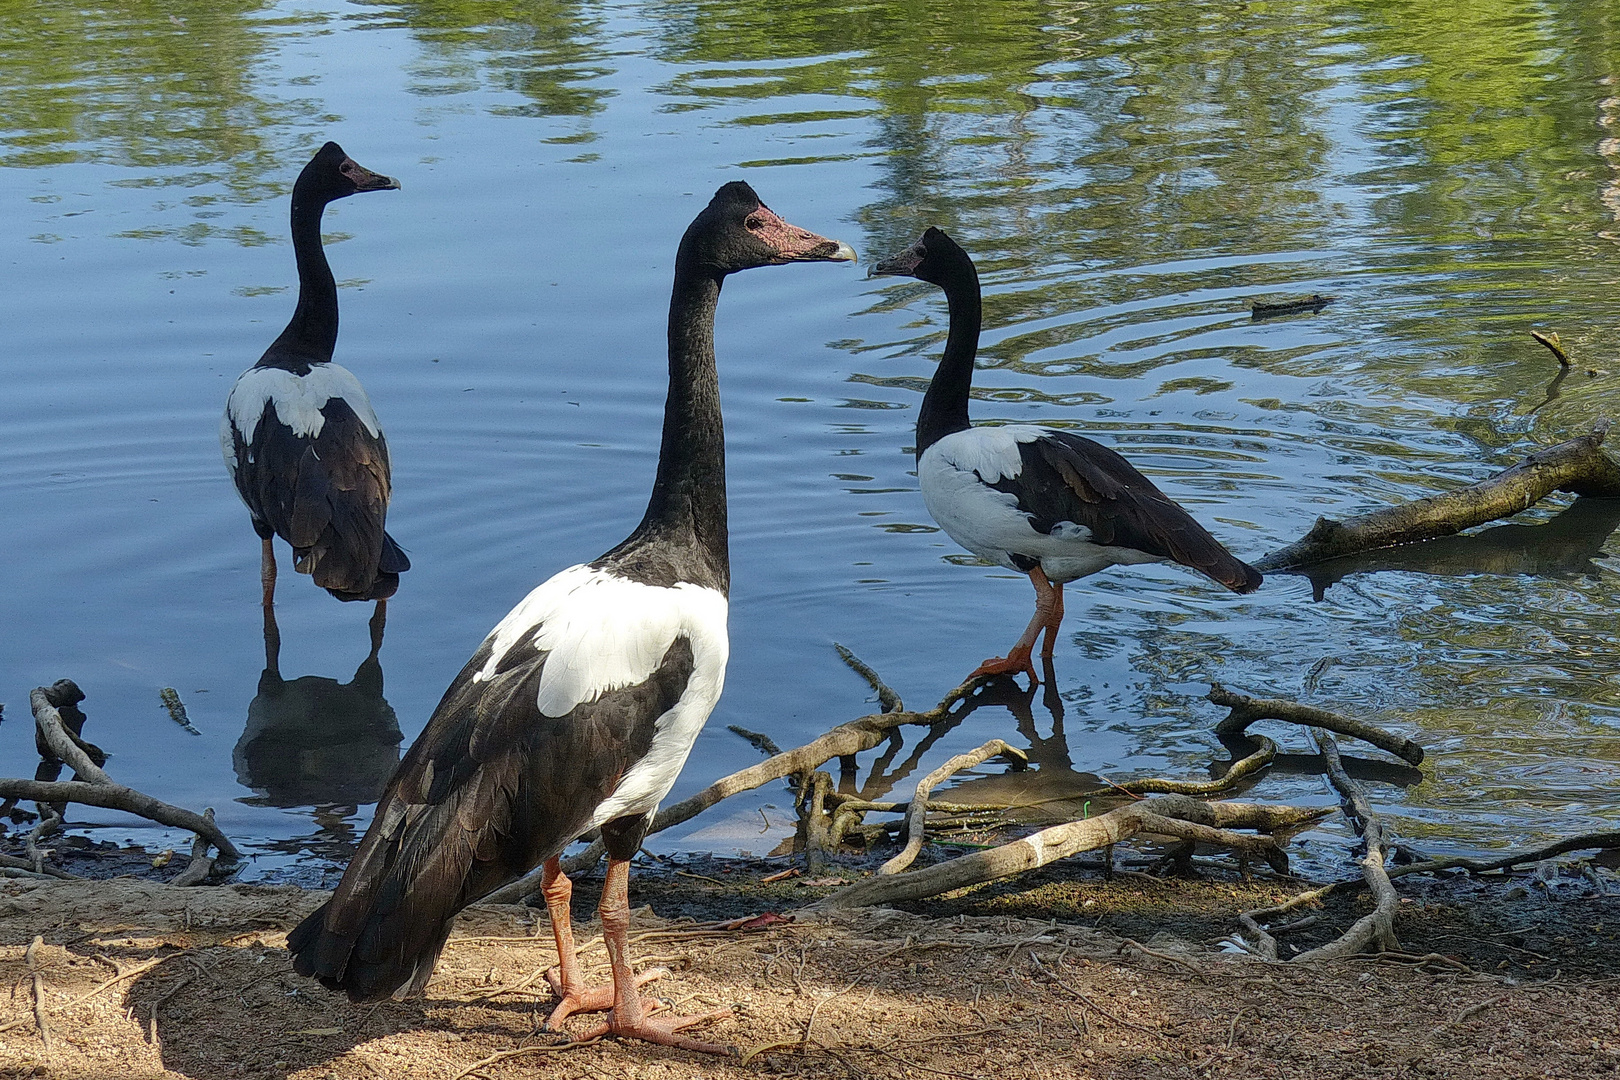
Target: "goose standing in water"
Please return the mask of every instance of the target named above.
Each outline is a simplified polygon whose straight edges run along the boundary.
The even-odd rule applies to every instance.
[[[678,249],[668,325],[669,380],[660,453],[653,491],[642,521],[626,540],[591,563],[566,568],[535,589],[497,625],[457,676],[385,791],[370,827],[334,896],[288,936],[295,968],[358,1001],[407,996],[426,985],[457,911],[538,865],[560,960],[550,979],[561,1000],[547,1020],[553,1028],[573,1012],[611,1010],[609,1021],[584,1038],[610,1033],[713,1054],[731,1051],[678,1033],[707,1017],[654,1017],[637,987],[660,972],[633,975],[628,955],[628,869],[661,799],[669,792],[722,687],[729,646],[726,626],[729,578],[723,431],[714,353],[714,315],[725,276],[749,268],[805,261],[854,261],[852,248],[788,224],[763,205],[747,183],[725,184],[687,229]],[[599,827],[610,858],[599,909],[612,971],[612,987],[588,987],[580,976],[570,927],[570,885],[558,857],[573,838]]]
[[[230,392],[220,430],[225,462],[262,542],[262,603],[273,605],[276,575],[273,540],[278,534],[293,547],[296,569],[342,600],[385,600],[397,590],[399,574],[409,568],[409,559],[383,528],[392,489],[388,448],[373,408],[355,375],[331,360],[338,332],[337,289],[319,235],[321,218],[327,203],[361,192],[399,189],[398,181],[360,167],[334,142],[326,143],[300,173],[291,199],[291,229],[299,280],[299,298],[291,321],[254,366],[240,376]]]
[[[1025,672],[1038,681],[1031,657],[1036,638],[1046,630],[1042,655],[1050,658],[1063,614],[1062,584],[1114,565],[1174,561],[1197,570],[1237,593],[1247,593],[1260,586],[1262,574],[1235,558],[1201,525],[1116,452],[1080,435],[1029,425],[972,427],[967,411],[981,321],[981,288],[972,259],[944,231],[931,227],[905,252],[875,265],[871,274],[915,277],[944,288],[949,306],[949,332],[944,352],[918,413],[915,446],[919,484],[929,514],[954,541],[986,561],[1028,574],[1036,593],[1036,614],[1007,656],[987,659],[972,675]]]

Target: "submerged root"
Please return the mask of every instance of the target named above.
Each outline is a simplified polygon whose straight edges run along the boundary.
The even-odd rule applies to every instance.
[[[36,723],[37,742],[47,766],[64,764],[74,770],[75,779],[68,781],[13,778],[0,778],[0,799],[37,801],[41,819],[27,841],[33,873],[46,873],[39,843],[61,828],[61,806],[71,802],[127,812],[167,826],[185,829],[197,835],[191,862],[175,881],[179,884],[195,884],[205,880],[215,863],[206,853],[210,847],[218,851],[220,861],[236,862],[241,854],[215,823],[211,809],[200,815],[115,782],[101,767],[106,756],[81,738],[75,725],[65,722],[61,711],[75,709],[85,696],[71,680],[61,680],[49,688],[35,688],[29,695]]]

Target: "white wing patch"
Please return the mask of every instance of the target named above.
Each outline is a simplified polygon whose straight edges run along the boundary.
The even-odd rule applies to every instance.
[[[714,590],[687,583],[668,588],[642,584],[583,564],[564,569],[536,588],[491,632],[491,657],[474,677],[479,682],[492,678],[507,651],[524,639],[548,654],[540,679],[537,704],[544,715],[557,718],[609,691],[642,683],[655,671],[678,636],[689,637],[698,669],[702,670],[706,653],[716,655],[722,671],[727,653],[727,598]]]
[[[1045,429],[1025,424],[991,428],[974,428],[944,437],[926,449],[918,462],[919,487],[930,515],[954,541],[986,561],[1016,570],[1013,554],[1037,560],[1053,582],[1067,582],[1096,572],[1110,565],[1163,561],[1160,557],[1127,547],[1096,544],[1089,528],[1071,521],[1057,521],[1048,533],[1039,533],[1031,526],[1032,516],[1018,508],[1018,496],[988,486],[1003,478],[1016,479],[1023,469],[1018,446],[1045,436]]]
[[[234,466],[231,437],[232,429],[251,444],[267,405],[273,405],[278,419],[300,436],[312,438],[320,435],[325,419],[321,410],[333,397],[344,399],[373,438],[380,437],[381,429],[374,411],[358,379],[347,369],[335,363],[313,363],[308,374],[301,376],[284,369],[272,367],[253,367],[239,377],[228,399],[221,437],[228,465]]]
[[[984,483],[993,484],[1004,478],[1011,479],[1020,475],[1023,466],[1018,444],[1035,441],[1046,434],[1044,429],[1031,425],[1008,425],[993,427],[977,427],[953,433],[937,441],[924,454],[937,453],[941,461],[965,472],[977,474]]]
[[[474,680],[491,679],[508,650],[526,638],[547,654],[537,695],[540,712],[558,718],[614,689],[637,685],[652,676],[677,638],[687,637],[693,652],[693,671],[677,704],[654,720],[655,734],[647,753],[626,772],[610,797],[597,807],[587,829],[621,817],[650,813],[672,788],[697,737],[721,694],[729,651],[726,596],[715,590],[687,583],[665,588],[639,583],[583,564],[563,570],[532,591],[490,634],[491,656]]]

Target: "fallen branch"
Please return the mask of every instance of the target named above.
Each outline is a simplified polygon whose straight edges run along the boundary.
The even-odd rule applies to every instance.
[[[62,801],[128,812],[171,827],[180,828],[204,835],[217,847],[223,860],[232,861],[240,858],[240,853],[213,823],[190,811],[176,807],[116,783],[94,784],[81,781],[38,781],[0,777],[0,797],[16,797],[44,802]]]
[[[856,754],[874,747],[885,740],[893,729],[906,725],[930,726],[945,719],[951,706],[972,691],[984,678],[967,680],[948,693],[934,708],[921,712],[899,710],[862,717],[842,724],[809,743],[777,755],[720,779],[691,797],[658,813],[648,834],[655,833],[682,823],[729,797],[799,773],[811,773],[833,758]]]
[[[1363,741],[1401,757],[1414,766],[1421,764],[1425,756],[1423,748],[1411,740],[1384,730],[1370,723],[1338,713],[1282,699],[1256,698],[1230,691],[1214,682],[1207,696],[1212,703],[1231,709],[1230,714],[1215,727],[1217,736],[1231,737],[1245,734],[1248,725],[1263,719],[1274,719],[1311,727],[1322,728]]]
[[[0,868],[21,870],[28,872],[30,876],[46,877],[67,880],[81,880],[80,876],[54,867],[44,866],[36,870],[31,860],[0,854]]]
[[[71,733],[59,710],[83,699],[83,695],[70,680],[61,680],[50,688],[35,688],[30,695],[38,740],[53,759],[72,767],[77,777],[71,781],[0,778],[0,799],[26,799],[38,802],[43,819],[30,838],[30,857],[38,853],[37,842],[60,824],[52,818],[53,805],[71,802],[127,812],[168,826],[186,829],[217,849],[223,861],[238,861],[240,853],[215,823],[211,813],[200,815],[164,802],[113,781],[89,752],[93,748]],[[191,874],[197,863],[195,850],[192,866],[181,877]]]
[[[1518,513],[1556,490],[1592,497],[1620,497],[1620,466],[1601,449],[1607,425],[1605,421],[1593,433],[1529,454],[1523,461],[1481,482],[1448,492],[1357,515],[1340,521],[1321,517],[1303,538],[1261,558],[1253,565],[1264,572],[1288,569],[1356,553],[1447,536],[1484,523]]]
[[[1399,904],[1399,897],[1385,869],[1387,852],[1382,818],[1373,812],[1361,787],[1345,773],[1335,740],[1330,734],[1314,731],[1313,736],[1325,760],[1330,781],[1339,793],[1346,815],[1364,840],[1365,852],[1361,862],[1364,878],[1375,899],[1375,911],[1360,919],[1339,938],[1327,944],[1300,954],[1298,960],[1327,960],[1360,953],[1376,942],[1380,951],[1399,952],[1400,947],[1393,928],[1393,919]]]
[[[883,864],[877,872],[881,875],[891,875],[901,872],[914,861],[924,842],[924,821],[929,808],[928,796],[933,787],[959,772],[974,767],[995,756],[1006,756],[1021,768],[1028,764],[1025,754],[999,739],[992,739],[974,751],[955,756],[919,780],[913,797],[907,809],[905,821],[906,843],[902,850]]]
[[[1257,836],[1229,831],[1236,828],[1278,831],[1293,828],[1323,815],[1323,810],[1236,803],[1204,803],[1189,797],[1169,795],[1123,806],[1097,817],[1051,827],[1009,843],[903,874],[871,877],[825,897],[807,910],[827,911],[886,904],[932,896],[1024,872],[1080,852],[1111,845],[1143,832],[1220,846],[1261,858],[1285,872],[1288,861],[1277,840],[1268,835]]]
[[[1177,794],[1191,796],[1206,796],[1223,793],[1237,786],[1245,779],[1265,769],[1276,758],[1277,748],[1275,742],[1263,736],[1253,736],[1258,745],[1255,751],[1233,763],[1221,777],[1206,781],[1186,781],[1161,778],[1149,778],[1113,784],[1131,795],[1162,794]]]
[[[1620,849],[1620,831],[1601,831],[1570,837],[1536,847],[1489,859],[1450,857],[1386,868],[1385,874],[1390,881],[1414,874],[1462,870],[1472,874],[1486,873],[1538,862],[1575,851],[1594,849]],[[1365,877],[1354,880],[1335,882],[1310,889],[1276,905],[1244,912],[1238,916],[1240,923],[1256,938],[1258,945],[1254,951],[1268,959],[1277,959],[1275,938],[1263,924],[1267,921],[1340,892],[1358,891],[1370,887]],[[1286,927],[1272,927],[1279,932],[1304,927],[1302,921]]]
[[[45,870],[45,859],[50,850],[40,847],[41,842],[61,831],[63,823],[62,813],[56,804],[37,802],[39,813],[37,823],[26,838],[25,848],[32,871],[37,874],[43,874]]]
[[[1476,859],[1464,857],[1451,857],[1410,864],[1393,868],[1388,873],[1392,879],[1416,873],[1428,873],[1459,869],[1476,874],[1506,869],[1526,863],[1539,862],[1574,851],[1593,849],[1620,849],[1620,831],[1600,831],[1562,839],[1542,846],[1490,859]]]
[[[197,834],[193,843],[191,858],[187,867],[170,882],[171,885],[183,887],[199,885],[207,879],[213,869],[215,860],[207,854],[211,843],[203,834]],[[204,820],[210,824],[214,824],[214,812],[212,808],[206,808],[203,815]]]

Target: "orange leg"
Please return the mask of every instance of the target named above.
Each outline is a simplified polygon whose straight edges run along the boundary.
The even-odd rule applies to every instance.
[[[1056,597],[1048,621],[1045,626],[1046,635],[1044,641],[1041,656],[1046,660],[1053,658],[1055,642],[1064,614],[1063,586],[1060,582],[1050,585]]]
[[[582,1040],[609,1034],[633,1038],[692,1051],[730,1057],[737,1055],[733,1047],[705,1042],[679,1034],[682,1029],[707,1020],[731,1016],[730,1008],[694,1016],[653,1017],[649,1015],[654,1006],[640,996],[638,979],[633,973],[628,956],[629,907],[628,902],[629,861],[610,859],[599,911],[613,975],[614,1000],[608,1022],[582,1036]]]
[[[275,556],[272,537],[262,539],[261,579],[262,591],[262,607],[269,608],[273,606],[277,572]]]
[[[553,857],[543,864],[541,889],[551,921],[560,963],[546,972],[546,978],[560,1000],[548,1017],[545,1027],[555,1031],[572,1013],[597,1012],[613,1008],[614,992],[610,985],[587,986],[578,971],[577,953],[571,929],[571,881],[561,870],[559,857]],[[668,974],[666,969],[654,968],[638,977],[637,986]]]
[[[969,677],[1026,672],[1034,684],[1039,682],[1031,657],[1035,640],[1042,629],[1049,631],[1044,655],[1051,656],[1057,624],[1062,618],[1061,586],[1053,586],[1038,564],[1028,574],[1036,592],[1036,611],[1028,626],[1006,657],[993,657],[983,662]]]

